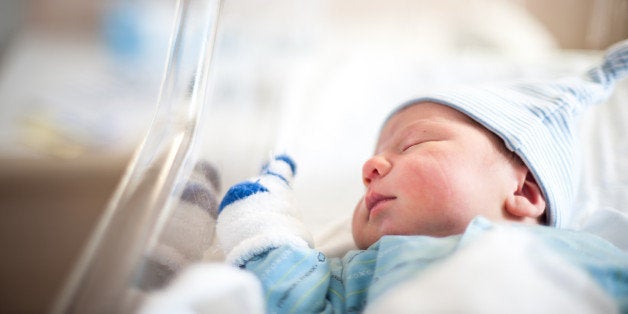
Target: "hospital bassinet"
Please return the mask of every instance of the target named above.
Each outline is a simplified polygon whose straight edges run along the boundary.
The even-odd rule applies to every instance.
[[[295,187],[307,226],[311,227],[320,248],[331,255],[339,255],[352,246],[347,220],[361,192],[360,165],[370,154],[381,120],[393,107],[427,89],[446,84],[533,77],[550,77],[581,72],[596,61],[599,51],[561,51],[533,18],[514,2],[480,1],[466,10],[449,10],[456,5],[448,1],[335,2],[279,1],[272,5],[259,1],[180,0],[177,5],[170,53],[152,126],[137,151],[82,256],[57,300],[55,313],[134,312],[148,293],[166,285],[175,273],[194,261],[220,261],[220,255],[212,247],[213,218],[209,212],[196,212],[182,205],[181,197],[199,165],[211,168],[221,178],[214,195],[199,195],[213,203],[220,198],[220,190],[254,174],[270,152],[289,152],[300,163]],[[624,140],[628,130],[628,87],[624,81],[608,104],[593,109],[582,121],[581,180],[577,214],[572,226],[598,233],[628,250],[626,218],[628,199],[628,141]],[[170,271],[155,268],[155,255],[170,255]],[[182,252],[178,259],[174,258],[163,247]],[[509,29],[510,38],[503,37],[500,29]]]

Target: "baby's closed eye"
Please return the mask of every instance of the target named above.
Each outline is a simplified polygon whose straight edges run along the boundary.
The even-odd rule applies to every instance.
[[[414,136],[410,137],[403,141],[402,141],[400,146],[402,153],[410,149],[416,148],[424,144],[442,141],[446,138],[445,136],[433,134],[422,134],[419,136]]]
[[[403,145],[401,151],[404,152],[419,145],[423,143],[423,141],[414,141]]]
[[[401,152],[405,152],[411,149],[417,148],[422,145],[425,144],[439,141],[439,139],[435,138],[422,138],[420,139],[415,139],[407,142],[401,145]]]

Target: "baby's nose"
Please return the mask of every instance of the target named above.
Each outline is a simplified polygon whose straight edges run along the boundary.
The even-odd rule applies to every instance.
[[[362,173],[363,179],[363,183],[366,187],[374,180],[382,177],[386,175],[390,171],[391,165],[387,159],[379,155],[377,155],[372,157],[365,162],[363,166]]]

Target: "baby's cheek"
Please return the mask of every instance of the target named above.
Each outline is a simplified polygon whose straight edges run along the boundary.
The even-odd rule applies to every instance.
[[[363,199],[361,199],[355,207],[352,219],[352,234],[354,241],[356,245],[359,249],[366,249],[369,245],[368,216],[368,212],[364,204]]]
[[[360,229],[360,225],[362,225],[365,223],[363,221],[365,217],[362,209],[363,199],[361,199],[357,204],[354,209],[354,210],[352,218],[352,227],[354,234],[359,227]]]
[[[355,206],[353,214],[354,216],[358,215],[365,210],[364,199],[364,197],[362,197],[357,203]]]
[[[449,182],[444,172],[438,167],[434,167],[434,163],[415,170],[404,175],[400,183],[400,189],[405,189],[408,196],[409,196],[416,201],[420,200],[423,205],[428,205],[445,197],[447,197],[449,187]]]

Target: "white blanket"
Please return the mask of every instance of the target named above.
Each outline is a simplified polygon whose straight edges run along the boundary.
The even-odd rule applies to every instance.
[[[618,309],[612,300],[582,271],[567,263],[550,250],[538,245],[531,237],[518,232],[499,230],[495,230],[487,234],[480,240],[466,247],[444,262],[429,269],[423,274],[392,289],[368,307],[365,313],[616,313]],[[490,265],[484,262],[491,259]]]
[[[206,263],[191,266],[185,269],[167,288],[151,294],[143,304],[138,313],[143,314],[167,314],[176,313],[180,314],[205,313],[247,313],[252,314],[265,313],[261,283],[251,274],[221,263]]]
[[[619,310],[614,303],[585,272],[569,264],[530,236],[512,229],[497,228],[484,235],[477,241],[462,249],[441,263],[428,268],[426,272],[391,289],[366,308],[366,313],[461,313],[615,313]],[[206,263],[188,268],[167,288],[149,297],[139,313],[145,314],[176,313],[265,313],[264,295],[258,280],[249,273],[219,263]]]

